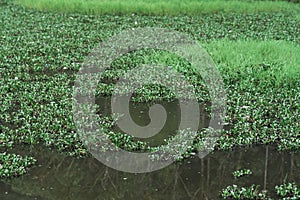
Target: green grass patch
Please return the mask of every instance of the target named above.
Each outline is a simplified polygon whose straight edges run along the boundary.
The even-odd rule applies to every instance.
[[[242,86],[251,83],[255,83],[259,86],[265,87],[267,85],[272,85],[278,87],[287,84],[292,84],[296,82],[300,79],[300,46],[292,42],[271,40],[266,41],[252,40],[239,40],[233,41],[226,39],[220,40],[213,40],[209,42],[203,43],[204,48],[207,50],[218,67],[227,84],[234,84],[238,83]],[[110,96],[113,90],[115,82],[122,77],[124,77],[126,71],[137,66],[145,64],[160,64],[164,66],[173,66],[176,70],[185,75],[187,79],[191,80],[190,83],[196,86],[197,94],[198,99],[206,99],[203,101],[209,101],[206,89],[200,75],[195,73],[186,61],[170,53],[158,51],[147,51],[141,50],[121,57],[113,63],[113,66],[102,75],[102,80],[111,80],[110,82],[104,81],[100,84],[96,93],[100,96]],[[171,91],[160,88],[153,89],[153,88],[142,87],[136,91],[136,95],[133,99],[141,102],[153,100],[157,98],[165,98],[170,101],[174,96]],[[118,91],[121,93],[127,91],[131,86],[125,83],[123,91]],[[188,98],[188,94],[182,94],[181,98]],[[150,81],[153,78],[151,74],[149,76]]]
[[[26,7],[41,10],[45,10],[59,12],[84,13],[85,14],[130,14],[134,13],[146,15],[176,15],[180,14],[185,15],[197,15],[206,13],[227,12],[251,13],[254,12],[288,12],[299,13],[300,11],[299,5],[281,1],[251,1],[253,2],[245,1],[238,1],[202,0],[125,0],[70,0],[66,1],[56,0],[15,0],[15,2]]]
[[[275,84],[280,84],[300,79],[300,46],[292,42],[273,40],[262,41],[254,40],[243,40],[231,41],[226,39],[224,40],[215,40],[203,45],[211,55],[213,59],[217,64],[224,75],[230,77],[231,80],[235,79],[243,82],[253,78],[264,81],[267,79],[273,79]]]

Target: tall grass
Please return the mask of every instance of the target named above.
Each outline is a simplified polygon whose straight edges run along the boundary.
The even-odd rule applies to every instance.
[[[176,15],[180,14],[187,15],[197,15],[206,13],[225,12],[243,12],[247,13],[256,12],[281,12],[279,11],[287,12],[300,13],[300,8],[299,4],[295,4],[282,1],[247,1],[225,0],[70,0],[66,1],[62,0],[13,0],[17,3],[26,7],[32,8],[40,10],[45,10],[59,12],[84,13],[85,14],[130,14],[135,13],[147,15]]]
[[[204,48],[210,53],[213,59],[219,67],[221,71],[228,74],[230,77],[239,76],[246,76],[251,75],[251,77],[255,77],[262,80],[269,78],[274,79],[279,84],[290,81],[300,81],[300,46],[292,42],[284,41],[270,40],[266,41],[246,40],[230,41],[226,39],[221,40],[215,40],[205,44],[203,44]]]

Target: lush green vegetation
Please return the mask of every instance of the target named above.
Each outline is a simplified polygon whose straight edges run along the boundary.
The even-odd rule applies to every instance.
[[[22,157],[19,155],[13,154],[9,154],[5,152],[4,153],[0,153],[0,178],[9,178],[14,176],[18,176],[23,174],[27,172],[27,168],[31,166],[36,163],[36,160],[32,157],[25,156],[27,157]]]
[[[259,191],[259,186],[253,185],[252,185],[249,187],[240,187],[240,188],[236,185],[231,185],[233,186],[229,186],[222,190],[221,197],[222,195],[223,199],[234,199],[239,200],[243,199],[260,200],[266,200],[268,199],[265,192],[263,192]]]
[[[230,1],[236,10],[224,9],[228,13],[216,13],[193,16],[184,16],[102,15],[62,14],[37,11],[15,5],[8,1],[1,1],[1,22],[0,51],[5,53],[0,54],[0,95],[1,99],[0,116],[0,146],[3,151],[15,145],[42,143],[50,147],[54,147],[71,155],[86,156],[87,152],[76,131],[72,118],[72,86],[81,62],[98,43],[123,30],[138,27],[158,26],[184,32],[198,40],[213,58],[223,77],[228,96],[228,107],[225,125],[229,128],[223,131],[215,149],[229,149],[239,145],[270,144],[276,145],[282,150],[299,150],[300,144],[300,113],[300,69],[300,23],[295,18],[295,10],[300,6],[283,2],[274,2],[271,7],[269,2],[254,2],[253,4]],[[200,76],[194,73],[188,62],[171,54],[164,52],[148,50],[150,51],[137,51],[123,56],[115,61],[102,77],[103,78],[97,89],[97,96],[110,96],[114,83],[127,70],[144,63],[159,63],[171,65],[184,74],[193,85],[197,86],[197,95],[199,102],[209,105],[210,99]],[[101,117],[101,126],[109,131],[111,140],[124,149],[133,151],[156,150],[156,147],[151,147],[146,143],[137,140],[127,134],[111,132],[114,124],[112,118]],[[174,100],[174,95],[162,87],[145,86],[136,92],[133,101],[140,101]],[[188,152],[183,152],[183,157],[194,155],[202,144],[201,137],[208,130],[204,129],[199,131],[199,136]],[[255,10],[258,4],[270,6],[262,6],[263,11],[275,11],[243,14],[243,9],[250,5],[249,12]],[[211,7],[211,11],[207,8],[207,12],[219,11],[221,6],[225,6],[224,2],[217,5],[212,0],[205,3]],[[23,6],[29,3],[37,6],[46,5],[45,1],[22,1]],[[10,154],[3,154],[4,158],[0,162],[0,166],[7,166]],[[23,174],[11,171],[7,173],[12,175]],[[51,5],[65,1],[52,1]],[[21,163],[28,163],[17,156]],[[24,169],[30,165],[23,164]],[[229,13],[234,10],[240,13]],[[148,10],[146,14],[154,14]],[[177,14],[174,10],[170,14]],[[131,9],[125,12],[132,13]],[[68,6],[72,12],[72,6]]]
[[[299,199],[300,197],[300,190],[296,184],[294,183],[285,183],[283,184],[275,187],[275,188],[277,195],[284,199],[289,200],[295,199]]]
[[[240,169],[242,170],[237,170],[233,172],[233,175],[236,179],[242,177],[242,176],[251,175],[252,173],[253,172],[249,169]]]
[[[239,186],[235,184],[231,185],[230,185],[225,188],[220,192],[220,196],[224,199],[228,199],[237,200],[243,199],[264,200],[271,200],[275,198],[271,196],[272,191],[262,190],[259,188],[262,186],[253,184],[249,186]],[[285,183],[280,185],[276,185],[274,189],[277,195],[275,199],[294,200],[299,199],[300,197],[300,190],[297,185],[297,184],[293,182],[294,183]],[[241,170],[237,170],[233,172],[235,179],[245,175],[251,175],[252,171],[249,169],[243,169]]]
[[[150,1],[140,0],[103,0],[99,1],[95,0],[71,0],[67,1],[53,0],[16,0],[16,2],[24,6],[41,10],[46,10],[62,12],[68,12],[90,14],[130,14],[135,13],[149,15],[176,15],[180,14],[187,15],[197,15],[206,13],[221,12],[250,12],[248,13],[257,12],[279,12],[286,11],[299,14],[300,10],[299,6],[298,6],[282,1],[271,2],[267,1],[240,1],[230,0],[232,1],[208,0],[205,1],[201,0],[154,0]]]

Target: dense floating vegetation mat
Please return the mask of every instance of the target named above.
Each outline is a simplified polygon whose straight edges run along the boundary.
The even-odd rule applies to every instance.
[[[241,12],[245,13],[260,12],[291,12],[298,15],[300,11],[299,5],[295,5],[284,1],[246,1],[226,0],[228,1],[216,0],[157,0],[148,1],[142,0],[100,0],[102,1],[94,0],[70,0],[66,1],[54,0],[14,0],[19,4],[29,8],[59,12],[68,12],[90,14],[130,14],[134,13],[148,15],[197,15],[206,13],[225,12]]]
[[[100,42],[121,31],[137,27],[157,26],[187,33],[193,38],[198,40],[213,58],[224,80],[228,96],[225,124],[230,128],[222,132],[215,149],[229,149],[235,146],[258,144],[274,144],[283,150],[299,150],[300,144],[300,113],[300,86],[299,63],[300,25],[291,12],[261,13],[246,14],[242,13],[221,13],[199,16],[151,16],[131,15],[119,16],[107,15],[99,16],[42,12],[21,7],[2,0],[0,16],[1,25],[0,48],[0,69],[0,96],[1,100],[0,115],[0,145],[4,150],[19,144],[33,144],[42,143],[77,156],[85,156],[87,152],[79,137],[72,119],[72,94],[75,75],[84,59]],[[193,85],[197,86],[197,97],[199,102],[209,105],[210,99],[200,76],[194,72],[188,62],[171,54],[153,50],[145,51],[141,50],[127,54],[116,60],[104,74],[97,90],[98,96],[110,96],[114,82],[128,70],[146,62],[166,64],[173,67],[184,75]],[[114,124],[112,118],[101,117],[102,127],[108,129],[110,139],[124,149],[135,151],[149,150],[148,144],[134,139],[129,135],[112,131]],[[163,87],[153,87],[149,85],[136,92],[133,101],[144,101],[171,100],[175,97]],[[199,131],[199,137],[183,157],[193,155],[202,141],[200,137],[208,131],[204,129]]]

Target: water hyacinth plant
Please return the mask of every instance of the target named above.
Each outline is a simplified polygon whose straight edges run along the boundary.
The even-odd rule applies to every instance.
[[[242,170],[237,170],[233,172],[234,179],[235,177],[236,179],[242,177],[242,176],[251,175],[252,173],[253,172],[249,169],[240,169]]]
[[[298,186],[294,182],[292,183],[285,183],[281,185],[275,187],[276,192],[279,197],[285,200],[293,200],[300,199],[300,190]]]
[[[9,178],[14,176],[18,176],[22,175],[26,173],[28,168],[36,163],[36,159],[35,159],[32,157],[27,157],[29,156],[23,157],[19,155],[6,153],[1,153],[0,156],[0,178]]]
[[[265,192],[259,191],[259,186],[257,186],[253,184],[249,187],[239,187],[236,185],[229,186],[222,190],[221,195],[223,199],[234,199],[239,200],[243,199],[260,200],[266,200],[268,199]]]

